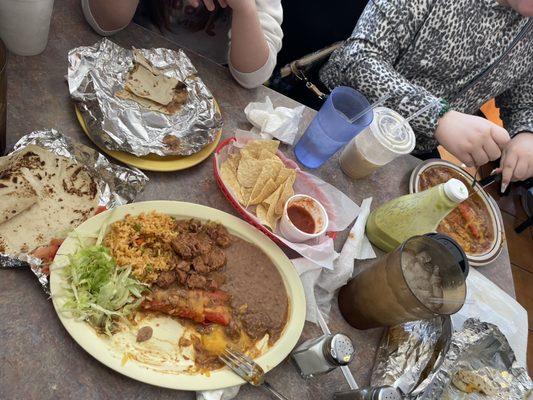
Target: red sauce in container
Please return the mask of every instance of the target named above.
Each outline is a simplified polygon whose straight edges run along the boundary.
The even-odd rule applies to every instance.
[[[315,221],[312,215],[308,210],[301,206],[297,204],[292,204],[287,209],[287,214],[289,218],[293,225],[301,231],[306,233],[311,234],[315,233],[316,225]]]

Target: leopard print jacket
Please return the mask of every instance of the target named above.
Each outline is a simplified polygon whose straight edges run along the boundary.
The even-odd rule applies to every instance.
[[[453,110],[471,114],[477,112],[482,104],[494,97],[499,107],[502,119],[511,136],[524,131],[533,132],[533,18],[527,18],[493,0],[370,0],[351,37],[335,52],[320,72],[320,79],[329,89],[341,85],[353,87],[360,91],[372,102],[389,93],[394,94],[386,105],[396,110],[406,117],[433,101],[446,99]],[[417,135],[416,153],[434,150],[437,144],[433,136],[442,107],[440,103],[410,123]]]

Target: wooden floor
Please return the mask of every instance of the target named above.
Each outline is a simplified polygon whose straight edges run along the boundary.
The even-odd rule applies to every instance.
[[[529,372],[533,374],[533,228],[530,228],[519,235],[513,229],[526,219],[526,215],[521,205],[518,194],[513,192],[507,196],[500,196],[499,192],[496,187],[490,187],[487,191],[492,195],[497,202],[502,212],[507,242],[509,249],[517,300],[528,312],[529,323],[528,342],[528,353],[527,355]],[[493,102],[489,102],[482,109],[488,119],[501,124],[499,117],[499,113]],[[460,164],[456,158],[441,148],[440,150],[442,158]]]

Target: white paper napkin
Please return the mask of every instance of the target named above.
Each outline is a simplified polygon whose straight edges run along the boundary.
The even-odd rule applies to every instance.
[[[300,258],[291,260],[299,275],[303,285],[305,293],[307,306],[306,313],[306,320],[317,324],[316,309],[320,309],[324,316],[330,315],[331,301],[337,289],[345,285],[352,276],[354,265],[354,260],[359,259],[359,260],[375,258],[376,255],[369,241],[365,234],[365,226],[369,215],[372,198],[367,198],[362,202],[357,219],[351,230],[339,256],[335,262],[333,270],[326,269],[304,258]]]
[[[461,328],[466,320],[473,317],[497,325],[507,339],[516,356],[517,359],[521,366],[526,367],[528,331],[528,318],[527,311],[514,299],[506,293],[494,283],[473,268],[470,268],[469,274],[467,280],[467,296],[464,305],[458,313],[452,315],[453,328]]]
[[[280,107],[274,107],[268,95],[263,102],[252,102],[247,105],[244,112],[248,120],[254,127],[252,130],[253,133],[259,134],[264,138],[269,139],[273,137],[288,144],[292,145],[298,131],[298,125],[305,107],[299,106],[294,108]]]
[[[224,389],[215,390],[209,391],[197,392],[196,395],[197,400],[229,400],[235,398],[239,392],[240,386],[235,386]]]

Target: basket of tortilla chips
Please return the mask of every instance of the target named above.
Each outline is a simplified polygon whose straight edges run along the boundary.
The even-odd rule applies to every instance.
[[[309,259],[327,268],[332,268],[333,261],[336,256],[333,246],[334,233],[346,229],[358,214],[359,207],[342,192],[315,176],[299,169],[298,165],[279,150],[279,142],[274,140],[260,140],[250,134],[239,132],[236,138],[230,138],[221,143],[215,152],[214,165],[215,176],[218,184],[226,197],[242,217],[278,243],[282,243]],[[317,199],[324,207],[329,217],[328,233],[303,243],[294,243],[289,241],[280,234],[278,224],[287,200],[294,194],[305,194]]]

